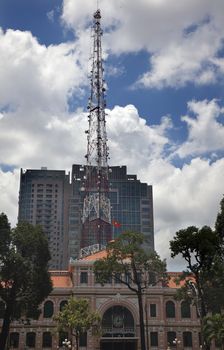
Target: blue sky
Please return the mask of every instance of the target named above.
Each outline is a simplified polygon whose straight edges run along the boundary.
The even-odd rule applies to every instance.
[[[156,248],[166,258],[169,254],[167,242],[177,230],[192,224],[199,226],[206,224],[213,225],[224,190],[224,116],[223,86],[224,62],[224,0],[172,0],[168,2],[164,0],[103,0],[99,1],[102,17],[105,76],[107,84],[108,130],[111,164],[127,164],[129,171],[137,173],[140,179],[154,185],[155,228]],[[89,83],[88,78],[91,37],[90,27],[93,13],[96,9],[96,0],[1,0],[0,5],[0,172],[0,184],[1,196],[0,209],[8,214],[12,223],[16,223],[20,168],[38,168],[44,165],[54,169],[70,169],[72,163],[83,162],[86,151],[86,141],[84,131],[86,127],[86,107],[89,94]]]

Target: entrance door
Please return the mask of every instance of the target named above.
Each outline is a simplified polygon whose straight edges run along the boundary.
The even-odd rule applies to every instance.
[[[120,340],[110,339],[112,340],[105,340],[101,341],[101,344],[100,349],[103,350],[136,350],[137,348],[137,340],[122,339]]]

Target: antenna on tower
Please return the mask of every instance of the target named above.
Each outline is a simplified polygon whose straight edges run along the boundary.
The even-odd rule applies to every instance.
[[[109,194],[109,170],[108,165],[109,153],[109,149],[107,145],[106,122],[106,115],[105,110],[106,106],[105,93],[106,90],[105,85],[102,52],[101,39],[103,32],[101,28],[101,14],[99,9],[93,14],[93,43],[91,59],[92,63],[90,75],[90,93],[89,102],[87,107],[88,111],[88,130],[86,130],[87,138],[86,171],[85,177],[83,211],[82,220],[83,224],[81,238],[81,248],[95,244],[99,244],[100,248],[112,239],[111,218],[111,208]]]

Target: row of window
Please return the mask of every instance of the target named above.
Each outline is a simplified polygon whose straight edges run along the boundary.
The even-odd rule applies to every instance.
[[[50,300],[49,300],[44,303],[43,316],[45,318],[50,318],[53,316],[54,312],[54,303]],[[187,301],[182,301],[181,304],[181,318],[191,318],[191,310],[190,305]],[[175,318],[176,314],[175,307],[175,303],[172,301],[167,301],[166,304],[166,318]],[[155,304],[150,304],[149,313],[150,311],[150,317],[156,317],[157,315],[157,305]],[[4,316],[5,305],[3,301],[0,301],[0,318],[3,318]],[[67,303],[67,300],[62,300],[59,307],[60,312]],[[87,282],[82,282],[85,283]]]
[[[35,348],[36,344],[36,333],[34,332],[28,332],[26,335],[26,340],[25,340],[27,349],[28,348]],[[20,335],[18,332],[12,332],[11,334],[10,332],[9,340],[10,348],[17,348],[19,347]],[[52,346],[52,336],[51,332],[46,331],[48,332],[43,332],[42,337],[42,347],[45,348],[51,348]],[[68,339],[68,333],[64,332],[59,334],[59,346],[62,346],[65,339]],[[87,346],[87,335],[86,333],[81,336],[80,337],[79,342],[79,346]]]
[[[11,332],[10,335],[9,340],[10,348],[18,348],[19,346],[19,342],[20,334],[17,332]],[[26,335],[26,346],[32,348],[34,348],[36,344],[36,333],[34,332],[28,332]],[[52,347],[52,336],[51,332],[43,332],[42,337],[42,347]]]
[[[51,318],[53,316],[54,312],[54,303],[51,301],[49,300],[44,303],[43,313],[43,317],[46,318]],[[5,308],[5,303],[2,301],[0,301],[0,318],[1,320],[4,316]],[[60,302],[60,307],[59,305],[60,312],[67,303],[67,300],[64,300]]]
[[[178,340],[183,347],[192,347],[192,332],[187,331],[182,333],[182,340],[181,338],[177,338],[176,332],[172,331],[168,331],[170,332],[167,332],[167,344],[171,347],[175,347]],[[158,347],[158,332],[150,332],[150,343],[152,347]],[[201,344],[201,337],[199,332],[199,344]]]

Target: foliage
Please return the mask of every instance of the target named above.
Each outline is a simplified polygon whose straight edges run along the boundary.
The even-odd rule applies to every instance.
[[[185,260],[187,264],[187,270],[183,276],[186,281],[185,285],[178,291],[177,298],[189,299],[189,295],[197,307],[201,319],[202,331],[202,337],[204,332],[204,327],[203,326],[205,319],[209,312],[213,312],[220,313],[224,306],[224,296],[223,292],[224,286],[224,247],[223,243],[224,235],[224,198],[220,202],[221,211],[218,213],[214,232],[210,227],[205,226],[200,229],[194,226],[178,231],[174,237],[170,242],[171,254],[173,258],[180,254]],[[186,279],[187,273],[194,284],[189,284],[189,281]]]
[[[125,232],[116,239],[108,244],[106,251],[107,254],[105,258],[99,260],[94,263],[94,271],[97,279],[102,285],[112,278],[125,285],[133,292],[136,293],[138,299],[141,341],[141,349],[146,350],[145,341],[144,321],[143,304],[143,299],[142,301],[143,294],[148,287],[158,284],[160,282],[164,285],[166,285],[168,280],[166,272],[166,262],[161,260],[157,253],[153,251],[147,252],[143,249],[144,235],[140,233],[130,232]]]
[[[75,336],[76,344],[76,350],[79,346],[79,339],[81,335],[86,333],[90,329],[92,329],[93,333],[97,334],[100,329],[100,315],[96,312],[90,310],[89,300],[82,298],[78,299],[71,297],[68,302],[59,313],[55,318],[58,324],[58,331],[70,331],[71,335]]]
[[[50,257],[47,240],[40,226],[34,226],[26,222],[18,224],[15,229],[11,230],[6,215],[0,214],[0,239],[1,243],[0,248],[0,277],[1,281],[0,288],[0,297],[5,303],[5,311],[2,330],[0,337],[0,348],[4,350],[10,324],[13,319],[26,318],[37,318],[40,312],[39,307],[40,303],[48,296],[52,289],[51,279],[47,268]]]
[[[94,269],[96,275],[97,281],[103,285],[107,282],[109,278],[113,277],[119,282],[126,285],[131,290],[136,293],[142,292],[150,285],[157,285],[160,280],[163,284],[167,284],[166,262],[161,260],[158,254],[154,251],[146,252],[142,247],[144,239],[144,235],[139,233],[129,232],[125,232],[118,238],[107,245],[107,255],[106,257],[95,262]]]
[[[224,234],[224,197],[223,197],[220,203],[220,209],[221,209],[219,213],[218,212],[216,221],[215,225],[215,229],[220,238],[221,238],[223,244]]]
[[[206,267],[210,268],[213,261],[213,257],[217,250],[219,243],[218,238],[215,232],[209,227],[205,226],[200,229],[194,226],[191,226],[186,229],[183,229],[177,232],[173,240],[170,241],[171,255],[173,258],[179,254],[185,259],[187,263],[187,267],[192,273],[197,274],[201,271],[201,269]]]
[[[206,317],[204,324],[204,330],[205,338],[209,344],[213,339],[214,339],[217,345],[220,346],[222,350],[224,349],[224,315],[222,314],[214,314],[214,315]]]
[[[219,260],[216,253],[220,251],[220,244],[218,236],[209,226],[205,226],[200,229],[194,226],[191,226],[186,229],[183,229],[177,232],[173,240],[170,241],[171,255],[173,258],[179,254],[184,258],[187,263],[187,270],[185,273],[184,278],[186,278],[186,274],[191,274],[197,288],[199,295],[202,317],[206,316],[209,309],[212,309],[212,305],[214,301],[214,295],[218,296],[217,291],[212,287],[215,282],[215,276],[222,267],[219,263]],[[212,290],[213,298],[211,292]]]

